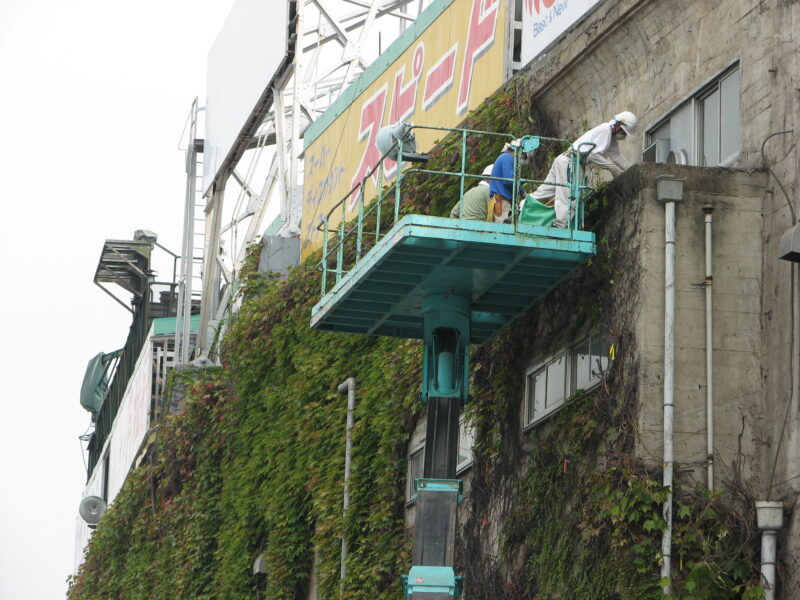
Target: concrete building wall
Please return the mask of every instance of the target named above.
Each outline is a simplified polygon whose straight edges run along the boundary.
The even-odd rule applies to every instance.
[[[664,306],[664,208],[655,199],[655,175],[669,172],[684,180],[685,201],[677,208],[675,450],[685,478],[706,482],[706,425],[705,292],[703,204],[713,204],[714,397],[715,409],[715,486],[719,487],[739,477],[758,496],[784,500],[791,519],[780,540],[780,556],[786,568],[780,598],[800,596],[800,516],[793,509],[800,485],[800,271],[775,257],[780,236],[792,223],[790,204],[795,204],[800,182],[796,144],[800,134],[800,41],[800,0],[621,0],[603,2],[521,73],[533,102],[534,132],[572,139],[621,110],[632,110],[640,117],[640,132],[622,144],[624,154],[639,163],[647,131],[730,67],[739,65],[741,136],[739,153],[723,169],[659,165],[637,167],[613,185],[635,191],[629,209],[613,216],[628,220],[619,236],[637,262],[630,267],[637,275],[619,276],[612,298],[614,318],[626,320],[627,304],[637,304],[635,341],[639,362],[639,454],[657,464],[662,461]],[[532,364],[546,355],[549,349],[536,346],[526,358]],[[761,148],[770,133],[794,129],[793,133],[774,136]]]
[[[556,45],[525,68],[538,122],[552,134],[572,138],[624,108],[638,114],[642,128],[638,135],[622,144],[625,155],[639,161],[645,142],[644,133],[728,67],[738,62],[740,73],[741,150],[729,166],[740,168],[772,168],[775,174],[747,184],[764,188],[759,199],[754,188],[741,195],[706,190],[724,205],[714,213],[719,257],[714,292],[727,315],[720,315],[715,336],[718,397],[726,399],[719,411],[721,418],[744,417],[736,430],[734,421],[719,426],[731,428],[727,433],[717,432],[719,461],[751,474],[756,493],[784,500],[787,510],[793,509],[800,487],[800,370],[797,364],[800,345],[800,310],[791,298],[800,296],[798,270],[776,258],[779,237],[792,223],[790,203],[795,205],[800,182],[796,141],[800,138],[800,40],[800,3],[795,0],[624,0],[602,3]],[[680,256],[678,299],[685,315],[677,323],[697,335],[678,332],[678,360],[687,366],[703,364],[698,315],[702,313],[703,291],[690,286],[702,280],[702,272],[685,264],[686,256]],[[787,568],[782,597],[800,593],[800,518],[793,510],[789,529],[783,531],[781,556]],[[697,198],[678,209],[678,235],[691,247],[696,244],[702,221]],[[704,459],[704,436],[681,419],[676,424],[683,461],[695,462]],[[703,403],[703,381],[694,376],[678,380],[678,399],[699,418]],[[642,338],[648,345],[663,337],[663,322],[648,316]],[[643,443],[656,449],[656,432],[649,432],[657,414],[642,414]],[[654,312],[664,300],[649,293],[653,273],[647,273],[645,310]],[[655,262],[664,249],[653,250],[647,243],[642,258]],[[647,227],[660,227],[656,208],[647,210]],[[759,357],[759,386],[750,374],[754,351]],[[752,231],[743,239],[729,238],[733,231]],[[658,387],[658,381],[643,381],[644,389]],[[759,324],[755,318],[756,299],[760,293]],[[766,140],[771,132],[794,130]],[[733,208],[736,196],[744,202],[740,208]],[[734,459],[741,446],[746,459]],[[756,279],[755,256],[762,263]],[[730,396],[719,388],[728,384]]]
[[[676,205],[675,286],[675,419],[674,428],[675,458],[685,470],[684,475],[705,484],[707,469],[707,407],[705,253],[705,205],[712,205],[712,290],[715,487],[740,477],[757,486],[762,477],[764,396],[761,378],[761,268],[762,206],[765,172],[651,165],[640,169],[642,186],[638,199],[644,208],[639,229],[642,241],[639,259],[643,273],[639,325],[637,334],[640,356],[639,454],[657,464],[663,460],[663,423],[665,210],[656,197],[655,176],[659,173],[672,174],[684,181],[684,201]]]

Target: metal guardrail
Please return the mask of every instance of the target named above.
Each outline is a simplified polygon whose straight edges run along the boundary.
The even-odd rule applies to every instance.
[[[110,433],[122,401],[129,380],[133,373],[138,358],[145,343],[152,321],[150,314],[150,300],[146,293],[135,311],[128,337],[110,383],[107,395],[99,412],[96,420],[94,433],[89,446],[89,459],[87,473],[87,481],[98,462],[104,445]]]
[[[382,155],[378,162],[326,215],[317,229],[323,233],[322,258],[319,267],[322,272],[321,285],[322,296],[328,292],[328,276],[334,276],[337,283],[365,256],[365,247],[374,245],[400,220],[403,181],[413,174],[454,177],[460,180],[458,203],[462,202],[467,180],[495,180],[512,182],[513,198],[519,198],[519,191],[524,184],[549,184],[570,189],[570,198],[575,210],[569,220],[569,231],[579,229],[584,225],[584,199],[594,189],[586,184],[584,172],[585,157],[580,152],[570,151],[570,183],[564,184],[520,177],[520,154],[524,151],[519,147],[514,149],[514,178],[506,178],[467,173],[467,144],[469,137],[474,135],[495,137],[504,142],[515,139],[510,134],[464,129],[411,125],[410,129],[442,131],[457,134],[461,135],[460,172],[450,172],[414,167],[403,170],[403,139],[397,141],[397,172],[394,182],[384,187],[384,159],[394,152],[395,147]],[[376,197],[365,204],[364,192],[367,182],[377,173]],[[357,193],[357,217],[354,222],[347,222],[348,204],[352,196]],[[514,234],[529,234],[518,229],[518,200],[512,202],[512,215],[511,222]],[[535,143],[534,150],[543,141],[570,144],[569,140],[538,136],[524,136]],[[365,231],[366,221],[374,216],[375,220],[374,231]],[[352,256],[347,256],[345,250],[350,239],[354,246]],[[336,227],[331,227],[331,220],[338,212],[340,221]],[[391,211],[387,216],[385,204],[392,200]],[[459,228],[465,220],[462,216],[457,219]]]

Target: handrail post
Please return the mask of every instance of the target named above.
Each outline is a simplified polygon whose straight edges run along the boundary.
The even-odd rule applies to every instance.
[[[341,279],[343,271],[344,251],[344,233],[346,214],[346,208],[347,202],[342,202],[342,211],[339,229],[339,236],[337,256],[337,263],[336,278],[337,284]],[[362,183],[362,190],[363,188],[363,181]]]
[[[463,220],[463,201],[465,182],[466,157],[467,130],[462,131],[461,158],[460,188],[459,201],[459,218]]]
[[[377,243],[379,238],[380,230],[381,211],[383,200],[384,195],[383,188],[383,168],[380,168],[378,175],[378,197],[376,209],[376,222],[375,239],[375,243]]]
[[[574,153],[574,162],[573,175],[570,192],[574,199],[571,199],[575,206],[574,213],[570,219],[570,228],[573,232],[577,227],[577,221],[580,198],[580,183],[581,179],[580,166],[580,152]]]
[[[397,170],[395,194],[394,219],[395,224],[399,218],[399,210],[401,198],[400,192],[402,177],[403,138],[398,140],[398,155]]]
[[[364,215],[364,196],[363,187],[362,187],[359,194],[359,209],[357,225],[357,246],[356,250],[355,263],[360,259],[362,247],[363,213]]]
[[[518,200],[519,194],[518,182],[519,180],[520,162],[518,158],[520,147],[514,147],[514,178],[512,184],[512,197],[510,200],[512,211],[512,222],[517,222],[514,218],[514,212],[516,204]]]
[[[327,292],[327,273],[328,269],[327,265],[328,259],[328,247],[329,225],[329,218],[326,214],[324,221],[323,245],[322,264],[323,264],[322,285],[322,293],[324,296]]]

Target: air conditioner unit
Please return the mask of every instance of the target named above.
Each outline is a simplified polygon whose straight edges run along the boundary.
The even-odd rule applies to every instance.
[[[688,165],[688,155],[686,151],[682,149],[677,150],[669,152],[666,162],[669,164]]]
[[[670,141],[667,137],[662,139],[658,139],[645,149],[642,154],[642,162],[649,163],[665,163],[667,162],[670,150]]]

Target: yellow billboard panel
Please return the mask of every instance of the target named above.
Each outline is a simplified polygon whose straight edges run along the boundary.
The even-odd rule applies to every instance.
[[[440,0],[433,3],[401,37],[343,93],[337,101],[305,134],[306,143],[302,224],[302,258],[322,245],[322,234],[316,229],[333,206],[346,197],[376,164],[381,155],[375,144],[377,131],[384,126],[407,120],[417,125],[453,127],[503,83],[505,78],[505,0]],[[442,132],[417,130],[418,149],[428,151]],[[354,214],[356,195],[352,194],[348,201],[348,219]],[[374,179],[365,191],[365,198],[370,199],[375,191]],[[332,227],[338,225],[341,213],[337,211],[328,224]],[[386,161],[386,177],[394,175]]]

